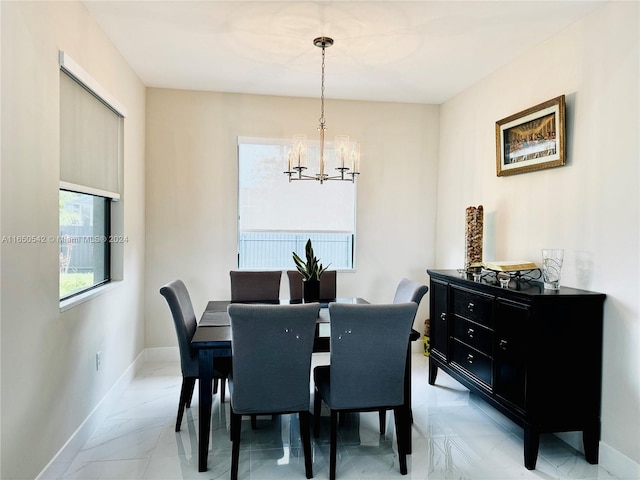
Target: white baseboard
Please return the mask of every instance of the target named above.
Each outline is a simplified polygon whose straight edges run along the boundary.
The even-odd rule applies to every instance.
[[[599,445],[599,464],[617,478],[621,480],[635,480],[640,479],[640,464],[634,461],[620,452],[616,450],[604,442],[601,441]]]
[[[413,342],[411,342],[411,353],[424,353],[424,342],[422,337],[419,337],[421,338]]]
[[[583,437],[582,432],[560,432],[555,434],[559,438],[572,447],[584,455]]]
[[[174,347],[159,347],[149,348],[145,349],[144,354],[145,361],[150,363],[159,362],[180,362],[180,356],[178,346]]]
[[[145,350],[139,354],[136,358],[82,423],[71,436],[63,446],[36,478],[36,480],[43,478],[55,478],[55,472],[59,463],[71,462],[77,455],[86,442],[102,423],[129,384],[131,383],[139,369],[145,362]]]
[[[605,442],[599,441],[599,465],[620,480],[636,480],[640,479],[640,465],[605,443]],[[556,436],[580,452],[584,454],[581,432],[567,432],[563,433],[557,433]]]

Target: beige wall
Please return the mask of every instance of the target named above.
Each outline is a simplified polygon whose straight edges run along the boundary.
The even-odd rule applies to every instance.
[[[467,206],[483,204],[485,209],[485,259],[540,260],[540,248],[558,247],[566,249],[562,283],[569,286],[604,292],[608,295],[605,307],[601,463],[607,467],[618,453],[628,457],[637,465],[640,461],[640,344],[638,267],[639,263],[639,147],[638,2],[612,2],[441,106],[438,191],[437,250],[436,263],[438,267],[461,267],[464,253],[464,211]],[[567,95],[567,166],[509,177],[497,177],[495,171],[495,121],[561,94]],[[542,351],[544,355],[544,338],[538,338]]]
[[[154,89],[147,91],[147,224],[146,266],[147,347],[171,346],[177,344],[168,308],[158,291],[163,284],[176,278],[182,278],[190,290],[195,310],[202,311],[209,299],[230,297],[229,271],[237,267],[237,136],[290,137],[297,133],[316,135],[320,99],[309,99]],[[426,268],[434,260],[435,191],[439,110],[438,106],[328,100],[325,108],[329,136],[345,132],[362,143],[362,173],[358,179],[357,206],[357,269],[354,273],[340,272],[338,278],[338,296],[362,296],[377,302],[392,301],[398,281],[404,276],[426,282]],[[417,317],[420,323],[426,316],[426,301]],[[318,185],[319,196],[324,190]]]
[[[144,348],[143,296],[144,242],[144,132],[145,92],[144,87],[79,2],[21,2],[1,1],[0,5],[2,77],[1,103],[1,232],[2,236],[23,235],[57,236],[58,229],[59,141],[59,81],[58,50],[64,50],[127,109],[129,117],[125,120],[124,179],[122,200],[118,207],[124,210],[124,232],[130,240],[124,247],[124,279],[116,288],[61,314],[58,299],[58,246],[54,243],[31,245],[1,243],[1,378],[2,466],[0,477],[4,479],[33,479],[60,449]],[[102,351],[102,369],[96,373],[95,352]]]

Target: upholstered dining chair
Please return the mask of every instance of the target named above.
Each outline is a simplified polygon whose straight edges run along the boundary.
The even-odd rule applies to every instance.
[[[280,294],[281,271],[230,271],[231,293],[231,302],[278,302]]]
[[[278,303],[279,299],[281,278],[282,276],[282,271],[230,271],[231,291],[231,302],[261,303]],[[254,414],[251,418],[252,427],[256,429],[256,417]]]
[[[199,364],[198,353],[191,345],[192,338],[196,330],[197,324],[195,315],[189,293],[184,283],[180,280],[176,280],[160,288],[160,294],[165,297],[171,312],[177,336],[180,355],[182,378],[182,383],[176,422],[175,431],[180,431],[184,410],[190,407],[196,380],[199,378]],[[225,382],[230,370],[230,363],[228,359],[220,358],[215,361],[214,368],[214,394],[218,389],[218,381],[221,380],[220,395],[221,402],[224,402],[225,392]]]
[[[428,290],[427,286],[403,277],[398,285],[394,296],[393,303],[400,303],[413,302],[419,305],[422,299]]]
[[[418,307],[422,299],[428,290],[427,286],[403,277],[400,281],[398,285],[394,296],[393,303],[399,303],[414,302]],[[386,427],[386,410],[380,410],[379,414],[380,428],[380,433],[384,435]],[[411,390],[410,383],[405,385],[406,389],[406,394],[410,394]],[[407,361],[410,362],[410,354],[411,348],[409,344],[407,352]],[[409,413],[412,422],[413,417],[411,409]],[[406,380],[410,382],[410,377]],[[406,453],[411,453],[410,450]]]
[[[250,415],[253,419],[256,415],[298,413],[305,463],[306,478],[313,478],[312,468],[309,412],[310,400],[309,384],[315,327],[320,307],[319,303],[290,305],[229,304],[228,311],[231,323],[232,351],[232,370],[229,380],[231,415],[232,462],[231,469],[231,480],[237,480],[240,445],[242,415]]]
[[[330,411],[330,479],[334,480],[336,476],[336,452],[338,412],[394,410],[400,469],[401,474],[406,474],[407,432],[410,427],[409,413],[404,402],[404,381],[407,346],[412,323],[417,309],[416,302],[398,304],[348,304],[330,303],[331,332],[330,364],[314,368],[315,395],[314,400],[314,434],[318,437],[321,406],[323,400]]]
[[[337,272],[334,270],[327,270],[320,276],[320,300],[330,300],[336,298],[337,288]],[[294,300],[301,300],[303,297],[303,276],[296,270],[288,270],[287,273],[289,284],[290,299]]]

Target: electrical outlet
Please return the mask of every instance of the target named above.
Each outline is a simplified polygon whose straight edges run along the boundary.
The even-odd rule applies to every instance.
[[[96,353],[95,360],[96,371],[99,371],[101,367],[101,351],[99,351]]]

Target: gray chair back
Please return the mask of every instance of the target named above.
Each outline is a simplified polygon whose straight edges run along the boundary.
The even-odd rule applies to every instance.
[[[316,323],[320,307],[318,303],[293,305],[272,305],[230,304],[228,308],[231,324],[232,348],[232,372],[229,384],[233,412],[239,414],[253,414],[303,411],[309,409],[310,395],[310,379],[311,359]]]
[[[330,303],[329,308],[331,322],[330,371],[330,384],[329,403],[332,409],[362,409],[403,405],[404,397],[404,378],[409,336],[417,307],[415,302],[395,304],[348,304]]]
[[[281,271],[230,271],[231,291],[231,302],[278,302],[280,294]]]
[[[176,280],[160,288],[160,292],[166,299],[172,315],[177,336],[183,377],[198,377],[199,370],[198,365],[198,352],[191,345],[191,341],[196,330],[197,326],[196,318],[188,291],[184,283],[180,280]]]
[[[399,283],[395,293],[393,303],[399,303],[414,302],[419,305],[421,300],[428,290],[427,286],[405,278],[403,278]]]
[[[330,300],[336,298],[337,290],[337,272],[334,270],[327,270],[320,276],[320,300]],[[288,270],[287,274],[289,285],[290,298],[293,300],[301,300],[303,297],[303,276],[296,270]]]

